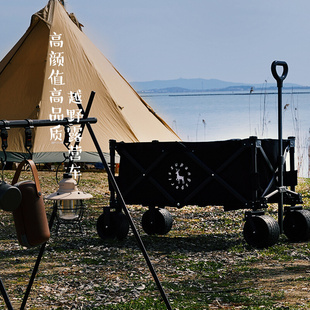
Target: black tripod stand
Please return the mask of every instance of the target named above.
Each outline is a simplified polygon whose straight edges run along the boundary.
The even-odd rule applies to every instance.
[[[119,202],[124,212],[131,227],[137,242],[143,255],[156,284],[166,305],[167,309],[172,309],[159,279],[147,253],[144,245],[127,208],[124,200],[113,175],[107,163],[91,125],[92,124],[97,122],[97,118],[88,118],[95,94],[95,92],[91,93],[85,112],[80,103],[77,103],[83,114],[83,118],[79,120],[76,119],[69,122],[68,119],[54,121],[46,120],[31,120],[4,121],[0,121],[0,129],[5,127],[16,128],[25,128],[29,127],[29,121],[30,121],[33,127],[42,127],[60,125],[66,126],[70,125],[79,124],[81,125],[81,136],[86,125],[96,149],[104,167],[107,172],[109,180],[120,200]],[[41,247],[31,276],[24,296],[22,304],[20,309],[24,309],[26,305],[33,283],[41,261],[46,245],[44,242]],[[0,280],[0,290],[8,309],[13,309],[12,305],[1,279]],[[54,207],[49,223],[50,230],[52,228],[54,220],[56,216],[56,210]],[[77,146],[78,142],[74,145]]]

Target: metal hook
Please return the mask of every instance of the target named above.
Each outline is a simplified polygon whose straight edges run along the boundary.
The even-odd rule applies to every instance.
[[[3,128],[1,128],[1,132],[2,146],[2,150],[4,155],[4,159],[2,158],[1,157],[2,169],[2,173],[1,178],[2,176],[2,182],[4,182],[4,171],[7,161],[7,155],[6,150],[8,146],[8,142],[7,141],[8,137],[8,133],[7,131],[9,128],[6,123],[6,121],[2,121],[7,125]]]
[[[63,144],[67,147],[65,148],[69,149],[69,146],[71,142],[70,141],[70,134],[71,130],[70,125],[65,125],[64,128],[65,134]]]
[[[30,155],[30,159],[32,159],[32,154],[30,150],[32,147],[32,129],[34,128],[33,124],[33,120],[29,119],[26,119],[27,122],[29,126],[25,127],[25,145],[26,150],[29,154]]]

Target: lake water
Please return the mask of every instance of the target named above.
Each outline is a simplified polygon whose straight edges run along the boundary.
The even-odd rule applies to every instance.
[[[174,94],[142,94],[143,99],[161,116],[180,137],[184,141],[214,141],[240,138],[242,139],[251,136],[256,136],[261,139],[266,138],[278,138],[278,98],[277,91],[273,93],[198,93]],[[308,146],[310,122],[310,92],[289,92],[283,89],[282,100],[283,139],[289,136],[296,136],[296,148],[298,155],[296,159],[296,167],[299,171],[299,176],[308,177]]]

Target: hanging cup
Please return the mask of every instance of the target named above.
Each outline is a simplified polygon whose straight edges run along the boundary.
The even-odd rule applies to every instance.
[[[0,182],[0,209],[4,210],[5,211],[12,211],[16,210],[19,206],[21,202],[22,198],[22,195],[19,189],[15,186],[13,186],[4,182]]]

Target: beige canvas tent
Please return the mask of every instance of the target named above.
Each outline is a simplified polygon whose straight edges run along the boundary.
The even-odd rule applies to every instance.
[[[132,88],[113,66],[81,30],[81,26],[73,14],[68,14],[62,4],[57,0],[50,0],[44,8],[32,16],[30,26],[24,35],[0,63],[0,119],[12,120],[23,119],[50,119],[57,120],[65,117],[72,118],[81,117],[74,101],[81,100],[85,109],[91,91],[95,90],[96,94],[91,111],[90,117],[96,117],[98,121],[93,128],[103,152],[108,153],[109,140],[114,139],[118,141],[175,141],[179,139],[173,131]],[[33,147],[33,159],[37,162],[58,162],[63,160],[63,154],[66,150],[62,143],[63,137],[63,128],[51,127],[34,128]],[[9,134],[8,161],[20,161],[25,153],[24,144],[24,129],[10,129]],[[81,161],[94,162],[98,160],[93,144],[87,131],[84,132],[81,143]],[[71,129],[71,140],[78,138],[78,126]]]

